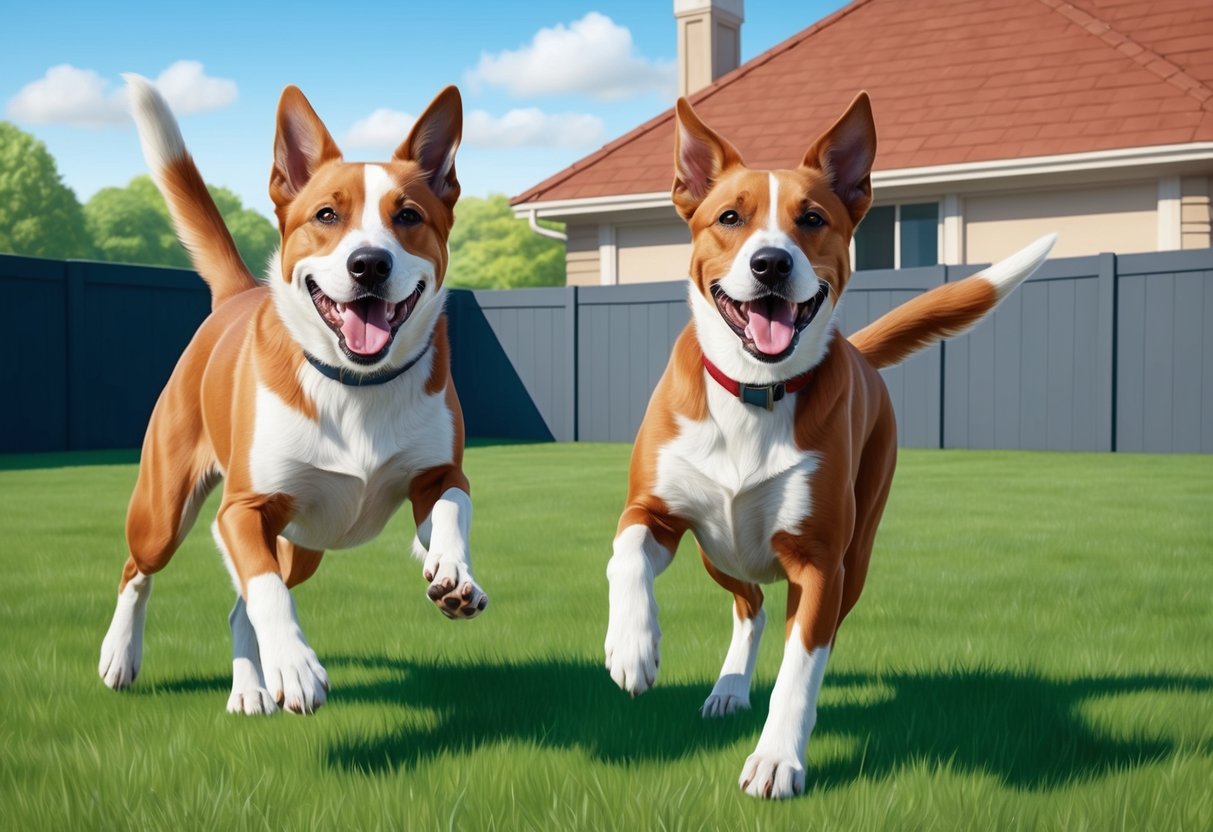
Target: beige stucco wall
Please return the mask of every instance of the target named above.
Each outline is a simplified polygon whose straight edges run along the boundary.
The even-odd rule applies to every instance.
[[[567,240],[566,245],[566,272],[568,285],[598,285],[600,281],[598,224],[587,224],[577,225],[569,222],[566,227]]]
[[[678,221],[666,223],[649,223],[637,225],[617,225],[615,229],[615,241],[617,256],[619,283],[635,283],[685,279],[688,273],[690,254],[690,233],[685,223]]]
[[[1045,190],[963,197],[965,262],[990,262],[1009,255],[1024,245],[1049,232],[1058,232],[1059,239],[1052,253],[1054,257],[1080,256],[1112,251],[1123,254],[1158,250],[1158,180],[1098,187],[1060,190]]]

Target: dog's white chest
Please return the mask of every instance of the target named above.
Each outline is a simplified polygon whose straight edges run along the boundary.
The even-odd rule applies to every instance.
[[[679,417],[680,433],[659,451],[656,492],[673,514],[688,521],[695,536],[716,567],[739,579],[755,582],[768,582],[782,577],[782,570],[771,547],[771,538],[777,531],[796,531],[811,511],[810,477],[817,464],[816,454],[796,448],[793,435],[793,400],[785,399],[770,412],[744,405],[721,390],[709,387],[709,418],[698,422]]]
[[[284,493],[293,499],[294,518],[282,535],[300,545],[315,549],[334,549],[352,547],[375,537],[407,496],[410,482],[418,472],[451,462],[454,437],[453,419],[442,394],[427,395],[422,388],[427,373],[418,373],[419,378],[368,388],[343,387],[323,378],[310,379],[305,386],[320,415],[315,421],[292,409],[268,389],[258,388],[255,432],[250,461],[252,485],[261,494]]]

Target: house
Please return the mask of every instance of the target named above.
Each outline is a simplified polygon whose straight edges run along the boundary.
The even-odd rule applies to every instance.
[[[675,0],[681,86],[706,122],[734,142],[753,167],[794,168],[813,139],[841,113],[860,88],[871,92],[880,143],[873,176],[875,203],[853,243],[857,269],[988,262],[1005,255],[1048,230],[1061,232],[1055,257],[1210,247],[1210,196],[1213,191],[1213,3],[1203,0],[858,0],[738,67],[743,0]],[[579,285],[682,279],[689,259],[689,233],[670,205],[674,129],[672,108],[512,199],[516,216],[566,222],[568,284]]]

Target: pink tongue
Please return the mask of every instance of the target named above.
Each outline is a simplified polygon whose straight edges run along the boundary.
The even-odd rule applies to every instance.
[[[349,303],[342,314],[342,331],[346,346],[353,352],[360,355],[374,355],[381,351],[390,339],[391,334],[387,316],[393,305],[385,301],[374,299],[367,299]]]
[[[793,340],[796,304],[789,301],[774,300],[770,301],[763,299],[749,304],[747,325],[745,331],[746,336],[751,339],[758,350],[767,355],[777,355],[785,351]]]

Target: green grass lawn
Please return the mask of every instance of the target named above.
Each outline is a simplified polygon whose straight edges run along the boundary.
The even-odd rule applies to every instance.
[[[737,791],[736,778],[761,729],[781,651],[779,623],[769,627],[758,665],[753,712],[707,724],[697,716],[728,645],[730,598],[707,577],[689,540],[657,586],[664,635],[661,677],[653,690],[633,701],[615,688],[600,663],[608,602],[604,570],[626,479],[628,447],[615,445],[503,445],[472,448],[466,459],[476,507],[472,547],[477,577],[492,598],[487,614],[472,622],[448,622],[426,601],[419,565],[407,555],[412,526],[404,511],[371,546],[328,555],[317,577],[295,592],[303,627],[333,680],[329,704],[312,717],[247,718],[228,715],[231,585],[209,536],[210,507],[168,569],[155,579],[141,676],[125,694],[108,691],[96,675],[97,651],[112,611],[124,551],[123,513],[136,472],[130,455],[0,458],[0,823],[4,830],[57,829],[719,829],[1208,829],[1213,827],[1213,457],[904,451],[863,599],[842,629],[822,693],[818,727],[809,749],[808,796],[779,804],[756,802]],[[785,590],[770,591],[767,610],[780,620]]]

